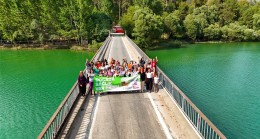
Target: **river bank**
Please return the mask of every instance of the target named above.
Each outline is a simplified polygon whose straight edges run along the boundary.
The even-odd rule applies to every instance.
[[[84,46],[80,46],[72,45],[74,46],[65,45],[61,46],[45,45],[39,46],[21,45],[17,45],[15,46],[8,47],[4,46],[0,46],[0,50],[49,50],[56,49],[54,50],[61,49],[69,49],[75,51],[85,51],[94,52],[98,50],[101,45],[96,46],[95,44],[95,46],[89,45],[89,47]]]
[[[148,50],[160,50],[176,48],[184,48],[189,46],[187,45],[196,44],[217,44],[234,43],[249,43],[251,42],[235,41],[224,41],[220,40],[218,41],[196,41],[180,40],[164,40],[162,41],[161,41],[148,48],[145,49]]]
[[[69,49],[75,51],[82,51],[95,52],[102,46],[103,42],[99,42],[93,41],[92,42],[91,44],[86,44],[81,46],[74,43],[63,43],[55,44],[51,43],[43,44],[0,44],[0,50],[5,50],[3,49],[12,50],[50,50],[55,49],[53,50],[60,49]]]
[[[15,50],[40,50],[65,49],[69,49],[75,51],[83,51],[96,52],[103,43],[104,42],[97,43],[99,42],[93,42],[95,43],[84,46],[73,45],[69,44],[61,45],[34,45],[30,44],[14,45],[0,45],[0,50],[6,49]],[[150,50],[160,50],[176,48],[184,48],[188,46],[190,44],[214,44],[231,43],[235,43],[238,41],[197,41],[179,40],[163,40],[153,45],[148,48],[142,48],[149,51]]]

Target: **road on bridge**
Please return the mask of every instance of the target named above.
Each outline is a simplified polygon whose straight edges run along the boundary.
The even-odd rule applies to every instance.
[[[153,139],[162,139],[166,138],[166,137],[159,123],[153,108],[149,99],[146,93],[134,92],[125,92],[117,93],[119,92],[99,96],[101,97],[96,109],[97,113],[95,121],[92,126],[93,130],[92,137],[94,139]],[[131,50],[126,44],[123,37],[113,37],[106,56],[109,60],[113,58],[121,62],[124,57],[128,60],[139,60],[133,56],[133,52]]]
[[[199,139],[199,136],[185,118],[178,107],[164,89],[160,89],[158,93],[123,92],[108,93],[103,95],[89,96],[85,99],[82,95],[80,98],[72,112],[72,113],[61,132],[58,138],[61,139],[89,138],[94,139],[163,139],[168,138]],[[140,56],[138,53],[126,37],[121,37],[112,37],[107,49],[104,57],[109,60],[113,58],[122,62],[122,59],[133,60],[137,61]]]

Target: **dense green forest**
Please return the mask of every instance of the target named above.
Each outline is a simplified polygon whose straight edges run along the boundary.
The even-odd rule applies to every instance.
[[[163,40],[178,40],[201,41],[260,41],[260,2],[243,0],[192,0],[188,1],[184,0],[0,0],[0,40],[13,43],[21,42],[42,43],[49,41],[66,40],[76,40],[80,45],[83,40],[102,42],[108,34],[108,30],[114,25],[119,24],[123,26],[129,36],[134,39],[140,46],[147,47]]]

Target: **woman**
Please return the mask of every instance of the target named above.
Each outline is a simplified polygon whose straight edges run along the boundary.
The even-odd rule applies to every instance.
[[[131,69],[127,69],[129,70],[126,72],[126,77],[131,77],[132,75],[132,73]]]
[[[156,68],[158,60],[157,56],[156,55],[155,59],[152,60],[151,66],[152,68]]]
[[[105,61],[105,69],[108,69],[110,66],[107,61],[106,59]]]
[[[114,77],[119,77],[119,73],[118,70],[115,70],[115,72],[113,76]]]
[[[104,77],[107,77],[107,69],[104,69],[103,74]]]
[[[119,75],[121,77],[126,77],[126,73],[124,69],[125,68],[121,66],[120,68]]]
[[[99,70],[99,72],[98,76],[103,77],[103,71],[101,70]]]
[[[140,73],[141,83],[141,92],[144,92],[144,86],[146,75],[144,71],[144,68],[142,68],[141,67],[140,71],[139,75]]]
[[[151,94],[152,86],[152,75],[150,67],[146,73],[146,82],[145,80],[146,84],[146,90],[150,92]]]
[[[83,71],[80,71],[78,79],[78,83],[80,94],[83,96],[85,96],[86,90],[86,86],[87,80],[85,76],[84,75]]]
[[[146,69],[151,69],[152,68],[151,63],[152,62],[148,62],[147,66],[146,64]]]
[[[109,67],[107,72],[107,76],[110,77],[114,76],[113,75],[113,72],[112,72],[110,67]]]
[[[157,93],[158,93],[159,89],[158,90],[159,78],[157,73],[154,74],[154,80],[153,78],[154,82],[154,92]]]
[[[132,76],[138,75],[139,73],[139,72],[137,67],[135,67],[132,73]]]
[[[92,96],[93,85],[94,79],[94,77],[95,75],[93,69],[91,69],[89,75],[88,74],[89,80],[89,91]]]
[[[98,69],[103,71],[106,67],[105,68],[105,64],[106,63],[102,62],[100,68]]]
[[[91,64],[87,58],[86,60],[86,66],[87,72],[89,72],[91,68],[92,65]]]

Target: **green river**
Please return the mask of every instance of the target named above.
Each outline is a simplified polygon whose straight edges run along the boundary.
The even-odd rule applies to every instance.
[[[13,50],[0,50],[0,124],[0,139],[32,139],[36,138],[55,111],[72,86],[76,81],[79,71],[85,69],[84,65],[86,57],[92,58],[93,54],[88,54],[85,52],[75,52],[67,50],[48,50],[44,51],[38,50],[21,50],[17,51]]]
[[[159,65],[162,69],[176,84],[195,104],[222,132],[227,138],[234,139],[260,139],[260,67],[260,43],[225,43],[223,44],[197,44],[189,45],[188,48],[173,49],[148,52],[149,57],[153,57],[158,56],[159,60]]]
[[[190,45],[186,48],[162,50],[146,52],[151,57],[159,56],[159,65],[165,72],[183,91],[197,106],[228,138],[236,139],[240,139],[248,138],[253,139],[260,138],[260,72],[260,43],[226,43],[222,44],[196,44]],[[66,50],[48,50],[44,51],[38,50],[21,50],[17,51],[9,50],[0,50],[0,139],[5,138],[28,139],[32,139],[36,138],[68,92],[76,80],[78,75],[79,70],[83,70],[86,57],[90,58],[94,55],[83,52],[77,52]]]

